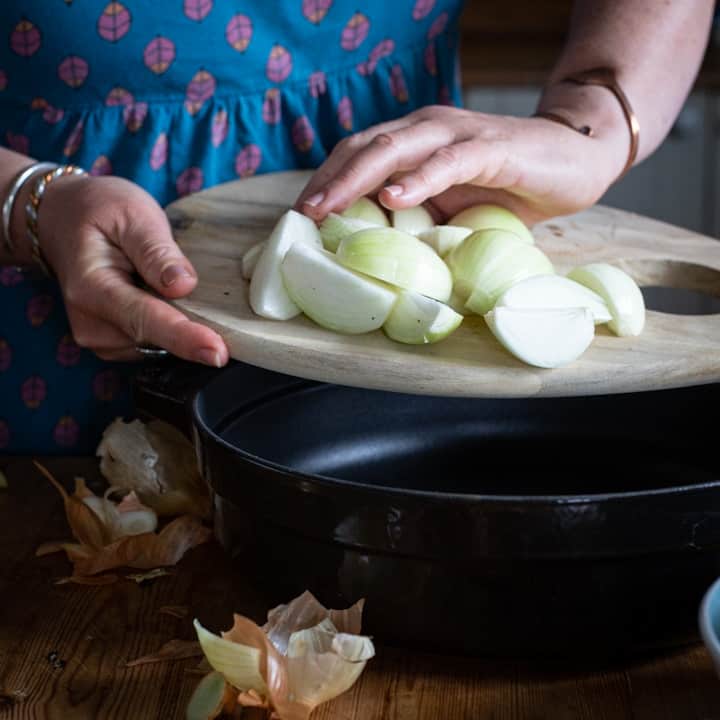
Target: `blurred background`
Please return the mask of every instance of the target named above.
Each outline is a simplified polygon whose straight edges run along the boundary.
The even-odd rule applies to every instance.
[[[640,213],[720,238],[720,161],[720,18],[716,12],[713,34],[701,72],[687,101],[669,136],[655,154],[634,169],[604,196],[601,203]],[[568,24],[573,0],[484,0],[478,3],[469,0],[462,18],[462,61],[465,104],[470,110],[530,116],[534,111],[543,82],[559,53]]]

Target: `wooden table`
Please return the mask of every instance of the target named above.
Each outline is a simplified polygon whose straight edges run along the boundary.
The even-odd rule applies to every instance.
[[[35,471],[27,458],[4,458],[0,462],[10,486],[0,492],[0,714],[1,720],[168,720],[184,718],[184,709],[199,676],[186,672],[198,664],[196,659],[124,669],[124,662],[156,650],[165,642],[173,638],[193,639],[192,616],[215,631],[229,627],[233,609],[261,620],[264,613],[252,591],[232,570],[220,547],[212,542],[193,550],[170,575],[140,585],[126,580],[110,588],[53,584],[68,573],[69,565],[62,555],[34,558],[34,549],[42,542],[68,536],[61,502],[55,490]],[[316,720],[584,720],[720,720],[720,682],[702,645],[681,652],[615,667],[587,669],[494,662],[407,653],[380,647],[354,689],[314,714]],[[74,475],[82,475],[91,483],[99,478],[94,458],[50,459],[46,464],[68,487]],[[164,605],[189,605],[189,618],[177,619],[157,612]]]

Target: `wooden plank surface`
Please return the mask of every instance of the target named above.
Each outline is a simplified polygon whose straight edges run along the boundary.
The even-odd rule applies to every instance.
[[[275,371],[319,381],[395,391],[443,396],[500,397],[561,396],[616,393],[660,389],[720,381],[720,315],[681,316],[649,311],[643,335],[635,338],[617,338],[605,326],[598,326],[593,344],[578,361],[553,371],[531,367],[514,358],[495,340],[481,317],[469,314],[455,333],[437,344],[412,347],[391,341],[381,331],[360,335],[343,335],[323,329],[302,316],[286,322],[268,320],[254,314],[248,303],[248,282],[240,277],[240,257],[249,246],[266,238],[278,217],[289,207],[308,178],[307,171],[271,174],[225,184],[181,200],[168,207],[177,240],[200,274],[197,288],[189,297],[175,302],[186,314],[220,331],[234,358]],[[584,263],[606,261],[622,267],[642,285],[671,285],[720,296],[720,241],[623,211],[597,207],[574,216],[551,220],[532,229],[539,247],[549,255],[559,273]]]
[[[233,610],[261,619],[265,610],[256,594],[214,542],[193,550],[170,575],[142,585],[127,580],[109,588],[53,584],[68,573],[69,564],[60,556],[34,557],[34,550],[41,542],[66,537],[67,529],[58,494],[34,470],[27,458],[0,460],[10,486],[0,493],[1,560],[3,571],[0,577],[0,710],[1,720],[180,720],[198,677],[187,672],[198,663],[194,660],[124,669],[125,661],[153,651],[173,638],[193,639],[192,616],[215,631],[229,627]],[[381,647],[353,690],[315,712],[313,720],[720,720],[720,682],[702,645],[684,651],[603,668],[566,667],[427,655]],[[87,477],[91,485],[99,478],[95,458],[48,460],[49,468],[69,486],[75,474]],[[181,620],[158,613],[162,605],[188,605],[189,618]],[[54,651],[65,665],[55,668],[48,657]]]

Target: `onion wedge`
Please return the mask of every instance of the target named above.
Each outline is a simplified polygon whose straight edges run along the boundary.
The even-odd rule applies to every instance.
[[[520,239],[530,244],[534,244],[534,238],[527,226],[512,212],[500,206],[488,204],[483,204],[468,208],[460,212],[448,221],[448,225],[469,227],[474,230],[498,229],[512,232]]]
[[[581,356],[590,344],[594,336],[594,324],[592,312],[586,308],[542,309],[521,309],[505,307],[497,307],[492,311],[486,314],[485,319],[490,329],[501,344],[514,356],[528,364],[543,368],[556,368],[569,364]]]
[[[440,257],[444,257],[462,242],[468,235],[472,234],[473,230],[469,228],[447,225],[439,225],[418,233],[417,237],[431,247]]]
[[[465,297],[467,310],[481,314],[491,310],[500,295],[517,282],[533,275],[551,274],[555,271],[550,261],[539,248],[521,241],[514,234],[504,230],[484,230],[475,232],[464,240],[448,255],[447,262],[453,274],[455,292],[461,297]]]
[[[384,332],[393,340],[408,344],[425,344],[432,343],[442,340],[458,328],[463,319],[462,315],[456,312],[450,307],[438,301],[411,291],[402,290],[388,318],[383,326]]]
[[[401,231],[414,235],[426,230],[433,228],[435,224],[433,219],[429,212],[422,206],[416,206],[414,207],[391,211],[392,219],[392,226]]]
[[[452,286],[452,277],[447,265],[429,246],[411,235],[392,228],[373,228],[360,231],[343,240],[337,249],[337,258],[345,266],[362,273],[404,289],[411,290],[444,302],[450,297]]]
[[[508,307],[522,309],[538,309],[586,307],[591,310],[595,324],[602,324],[611,320],[611,314],[605,301],[596,293],[582,285],[568,278],[553,274],[531,276],[513,285],[500,296],[495,307]]]
[[[357,218],[344,217],[331,212],[322,222],[319,229],[324,248],[331,252],[336,252],[338,246],[341,240],[360,230],[379,226],[375,223],[373,223]]]
[[[243,255],[241,261],[241,272],[244,279],[249,280],[253,277],[252,276],[264,247],[264,242],[260,242],[250,247]]]
[[[320,325],[334,331],[351,334],[366,333],[380,328],[386,320],[397,298],[395,291],[380,283],[353,271],[340,264],[332,253],[296,242],[287,253],[280,268],[289,296],[305,314]]]
[[[368,197],[362,196],[349,207],[340,214],[347,218],[356,218],[364,221],[376,226],[381,226],[388,227],[390,223],[383,209],[374,201]]]
[[[569,278],[589,288],[602,297],[607,304],[612,317],[607,326],[618,336],[637,336],[642,332],[645,321],[645,307],[643,295],[634,280],[628,274],[616,267],[605,263],[593,263],[573,269],[568,275]]]
[[[259,258],[250,283],[250,305],[255,313],[269,319],[287,320],[300,314],[301,310],[292,300],[285,289],[280,270],[280,266],[285,255],[294,243],[298,243],[321,248],[322,242],[319,231],[311,219],[293,210],[289,210],[280,219],[271,233]]]

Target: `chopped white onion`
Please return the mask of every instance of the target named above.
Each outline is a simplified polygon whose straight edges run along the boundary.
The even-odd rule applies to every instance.
[[[463,319],[462,315],[456,312],[450,307],[438,301],[408,290],[402,290],[383,327],[386,334],[393,340],[408,344],[425,344],[432,343],[442,340],[458,328]]]
[[[632,277],[618,268],[606,263],[592,263],[573,269],[567,276],[573,280],[591,289],[603,298],[607,304],[613,319],[608,323],[608,327],[619,336],[637,336],[642,332],[645,321],[645,307],[643,295]]]
[[[383,226],[388,227],[390,223],[383,209],[374,201],[370,198],[363,196],[358,199],[349,207],[340,214],[348,218],[357,218],[376,226]]]
[[[244,279],[250,280],[257,265],[257,263],[264,247],[264,242],[253,244],[243,255],[241,261],[241,272]]]
[[[401,288],[415,291],[443,302],[449,298],[452,288],[452,276],[447,266],[439,256],[427,245],[413,236],[392,228],[372,228],[357,232],[342,241],[337,249],[337,256],[342,264],[357,271]]]
[[[372,227],[376,227],[379,225],[357,218],[346,217],[331,212],[322,222],[319,229],[324,248],[329,251],[335,252],[341,240],[360,230]]]
[[[512,233],[505,230],[484,230],[474,232],[449,254],[447,261],[453,275],[455,292],[461,297],[466,298],[466,308],[481,315],[492,309],[499,296],[512,285],[527,277],[543,274],[551,274],[555,271],[550,261],[537,247],[520,240]]]
[[[461,297],[454,289],[450,297],[446,302],[446,304],[458,313],[464,316],[470,313],[465,306],[466,299]]]
[[[541,309],[521,309],[505,307],[497,307],[485,315],[485,320],[498,341],[514,356],[528,364],[543,368],[555,368],[569,364],[581,356],[590,344],[594,336],[594,324],[592,312],[587,308]]]
[[[568,278],[558,275],[552,274],[531,276],[514,284],[499,297],[495,307],[501,306],[522,309],[587,307],[592,312],[595,324],[607,323],[612,318],[606,302],[596,293],[584,286]]]
[[[439,256],[444,257],[464,240],[468,236],[474,231],[470,228],[447,225],[439,225],[416,234],[418,238],[430,246]]]
[[[448,221],[448,225],[462,226],[477,230],[495,229],[506,230],[515,234],[522,240],[530,244],[534,243],[533,235],[525,224],[512,212],[500,206],[488,204],[482,204],[465,209],[456,215]]]
[[[433,228],[435,224],[433,219],[429,212],[422,206],[417,206],[408,208],[391,211],[392,219],[392,226],[397,229],[410,234],[415,235],[423,231]]]
[[[280,271],[280,265],[288,250],[296,242],[321,248],[322,242],[318,229],[311,219],[293,210],[289,210],[280,219],[271,233],[259,258],[250,283],[250,305],[255,313],[269,319],[287,320],[299,314],[301,309],[292,301],[285,288]]]
[[[386,320],[395,302],[397,296],[394,290],[368,277],[363,276],[341,265],[333,254],[327,251],[296,243],[287,253],[282,263],[281,270],[288,293],[301,310],[319,325],[338,332],[353,334],[369,332],[380,328]]]

